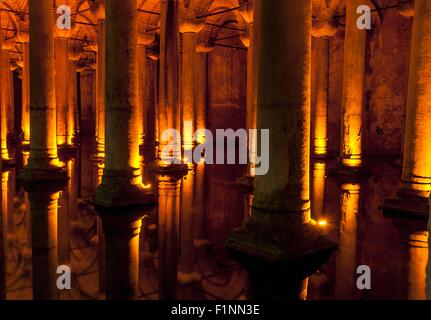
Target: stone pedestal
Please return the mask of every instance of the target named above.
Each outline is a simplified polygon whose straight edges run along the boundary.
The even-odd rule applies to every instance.
[[[297,0],[288,1],[280,0],[270,2],[259,0],[256,4],[255,18],[260,27],[257,29],[259,42],[257,48],[258,62],[258,128],[270,129],[269,150],[271,165],[267,174],[255,177],[253,208],[251,218],[245,221],[242,226],[231,233],[226,244],[231,249],[267,262],[279,263],[301,259],[335,249],[336,245],[327,239],[320,228],[310,221],[310,188],[309,184],[310,168],[310,72],[311,44],[311,1]],[[285,19],[292,11],[297,15],[293,21]],[[290,87],[286,90],[286,82]]]
[[[55,77],[54,54],[54,27],[51,21],[54,21],[53,10],[53,0],[48,0],[44,1],[30,1],[29,5],[30,23],[30,73],[31,97],[30,118],[31,128],[30,155],[29,162],[19,174],[19,179],[29,182],[58,181],[63,181],[67,180],[67,176],[66,172],[59,161],[57,151],[56,126]]]

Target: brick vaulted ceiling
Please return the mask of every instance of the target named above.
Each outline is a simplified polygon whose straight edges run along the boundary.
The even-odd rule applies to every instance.
[[[209,43],[223,39],[227,39],[247,33],[247,23],[237,8],[246,5],[253,0],[178,0],[180,4],[180,14],[182,19],[198,19],[205,23],[205,27],[200,34],[200,42]],[[55,4],[54,10],[61,5],[68,5],[72,11],[72,19],[74,27],[71,36],[72,42],[77,51],[82,51],[81,57],[84,64],[95,59],[91,47],[96,43],[97,35],[97,20],[93,4],[105,0],[54,0]],[[14,48],[12,52],[12,60],[22,60],[22,45],[19,40],[19,33],[28,31],[29,26],[28,15],[28,0],[0,0],[3,36],[6,41],[14,42]],[[160,0],[138,0],[139,20],[138,31],[155,34],[159,33],[160,9]],[[346,0],[313,0],[313,19],[315,20],[322,15],[329,14],[341,16]],[[371,5],[377,8],[395,3],[400,0],[369,0]],[[221,12],[220,14],[210,15]]]

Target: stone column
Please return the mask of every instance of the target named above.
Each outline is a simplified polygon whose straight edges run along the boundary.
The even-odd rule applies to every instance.
[[[312,218],[318,222],[321,221],[325,221],[325,193],[326,181],[327,163],[317,161],[313,163],[312,188],[311,208],[312,212]]]
[[[77,119],[78,107],[77,68],[77,63],[80,58],[80,54],[72,51],[69,52],[69,66],[68,95],[67,122],[67,145],[73,145],[77,137]]]
[[[312,49],[313,47],[312,60],[312,99],[312,115],[314,115],[312,132],[314,136],[313,139],[313,156],[317,158],[327,158],[327,151],[328,99],[329,65],[329,44],[330,38],[337,32],[338,22],[335,17],[336,11],[333,7],[328,7],[325,1],[321,1],[316,3],[317,19],[313,20],[312,30],[313,40]]]
[[[138,141],[136,112],[137,108],[137,5],[136,0],[117,1],[109,0],[106,4],[106,104],[105,116],[106,132],[105,166],[102,183],[95,192],[95,204],[104,207],[118,207],[143,204],[154,201],[154,197],[145,190],[142,180]]]
[[[429,124],[428,117],[431,116],[431,106],[429,102],[431,98],[431,84],[429,84],[431,78],[428,74],[431,70],[431,56],[428,51],[431,47],[431,36],[429,32],[431,25],[431,3],[423,0],[415,0],[415,16],[413,20],[413,32],[411,46],[407,101],[405,127],[404,152],[403,167],[401,181],[400,193],[422,197],[429,197],[431,188],[431,136],[428,125]]]
[[[191,18],[189,19],[185,19],[180,25],[180,32],[182,35],[182,57],[181,80],[182,122],[183,120],[182,128],[183,126],[182,135],[184,151],[190,154],[194,144],[194,134],[196,127],[196,65],[197,55],[196,51],[197,45],[197,37],[199,32],[203,29],[204,25],[197,22],[196,19]],[[190,14],[189,9],[186,9],[186,13]],[[192,159],[187,160],[192,161]]]
[[[147,68],[147,59],[146,46],[147,46],[154,42],[155,38],[154,35],[146,34],[139,34],[138,39],[138,87],[138,106],[137,110],[138,126],[138,131],[139,145],[141,146],[144,144],[145,134],[146,110],[147,110],[147,91],[148,93],[147,80],[148,71]]]
[[[30,59],[29,50],[30,52],[29,43],[29,33],[20,33],[20,38],[19,38],[22,43],[23,52],[22,83],[22,115],[21,126],[23,134],[23,138],[22,142],[25,146],[30,144]]]
[[[145,133],[145,148],[152,151],[150,153],[153,159],[147,159],[152,162],[156,156],[156,148],[158,140],[158,109],[159,97],[158,93],[159,91],[158,64],[159,60],[158,56],[153,53],[149,52],[150,59],[147,65],[147,90],[145,116],[145,123],[144,127]]]
[[[333,249],[334,245],[325,238],[319,229],[310,223],[310,188],[309,183],[310,167],[310,75],[311,45],[311,1],[297,0],[288,1],[282,0],[270,1],[259,0],[256,4],[256,18],[260,27],[256,29],[258,41],[257,52],[258,58],[258,129],[270,129],[269,144],[269,156],[271,164],[267,175],[255,176],[253,208],[252,217],[244,222],[242,227],[232,232],[226,245],[237,251],[268,261],[277,262],[302,255]],[[295,20],[285,18],[295,11]]]
[[[256,40],[254,29],[254,17],[253,6],[251,2],[242,0],[242,4],[239,12],[247,24],[248,31],[246,35],[241,36],[241,40],[244,46],[248,48],[247,63],[247,88],[246,111],[246,128],[247,132],[252,129],[257,129],[257,94],[256,90],[257,78],[257,61],[255,52],[256,48]],[[253,142],[248,144],[249,159],[256,159],[257,143],[256,138],[258,137],[252,136]],[[255,173],[254,164],[253,166],[250,162],[247,167],[246,177],[254,177]]]
[[[342,117],[341,148],[341,164],[342,168],[347,169],[347,173],[352,173],[359,170],[362,165],[362,139],[363,123],[362,118],[364,99],[365,52],[366,38],[366,31],[358,29],[357,24],[358,15],[357,8],[364,3],[361,0],[346,1],[346,20],[344,50],[343,75]]]
[[[196,129],[203,129],[207,128],[207,119],[208,97],[208,53],[212,51],[215,47],[206,46],[199,43],[197,47],[196,64]],[[197,136],[197,143],[204,143],[206,137],[202,134]]]
[[[105,6],[102,1],[97,1],[98,4],[96,13],[98,20],[98,37],[97,60],[97,82],[96,89],[97,87],[96,112],[96,132],[97,152],[95,156],[95,160],[103,160],[105,157],[105,136],[106,132],[105,127],[106,116],[105,111],[106,106],[105,102],[106,86],[106,77],[105,73],[106,69],[106,39]]]
[[[68,146],[67,131],[67,122],[68,100],[68,93],[69,85],[67,80],[69,77],[69,39],[64,35],[59,34],[55,39],[55,90],[56,98],[57,132],[57,143],[60,148]]]
[[[173,139],[173,146],[170,153],[169,158],[174,159],[178,163],[177,166],[170,166],[171,162],[167,157],[162,158],[162,152],[167,146],[173,138],[162,134],[168,129],[174,129],[181,134],[180,113],[180,104],[179,85],[180,81],[179,74],[179,4],[177,0],[161,0],[161,7],[160,51],[159,86],[158,126],[159,134],[159,151],[157,164],[159,168],[171,168],[178,167],[178,164],[182,162],[181,144],[180,137],[175,137],[178,139]]]
[[[431,192],[431,135],[429,131],[429,118],[431,114],[431,106],[429,102],[431,98],[430,71],[431,73],[431,56],[428,51],[431,46],[431,36],[429,32],[431,25],[431,3],[423,0],[415,0],[415,15],[413,21],[413,31],[411,40],[409,74],[407,96],[402,173],[400,186],[397,192],[397,197],[392,199],[385,199],[383,206],[384,212],[398,212],[410,215],[416,215],[428,217],[429,211],[427,202]]]
[[[29,3],[30,25],[30,101],[31,105],[30,109],[31,125],[30,157],[29,164],[20,172],[20,178],[27,181],[46,181],[67,180],[67,174],[60,165],[57,154],[56,125],[55,84],[54,49],[54,22],[53,9],[53,0],[45,0],[41,1],[31,0]]]
[[[7,140],[8,134],[11,134],[13,129],[9,127],[10,123],[9,118],[11,99],[11,95],[13,95],[13,91],[11,90],[10,51],[14,43],[10,42],[3,41],[2,46],[1,55],[1,76],[0,74],[1,86],[1,148],[2,160],[6,166],[13,163],[13,159],[9,155]]]

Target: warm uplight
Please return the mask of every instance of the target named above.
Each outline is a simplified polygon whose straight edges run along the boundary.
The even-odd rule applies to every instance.
[[[145,189],[149,189],[153,186],[150,184],[144,184],[143,187]]]
[[[317,221],[317,224],[322,227],[323,227],[327,226],[328,222],[325,220],[321,220]]]

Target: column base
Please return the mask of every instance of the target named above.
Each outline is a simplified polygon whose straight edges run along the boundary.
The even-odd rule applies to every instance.
[[[24,182],[29,183],[57,183],[61,184],[63,183],[67,183],[68,179],[67,173],[63,167],[54,167],[38,168],[27,166],[20,171],[18,175],[18,179]]]
[[[252,190],[253,190],[255,177],[247,175],[243,175],[235,180],[235,184],[246,188]]]
[[[149,170],[158,174],[165,175],[179,176],[183,176],[187,174],[189,169],[188,165],[186,164],[173,164],[167,165],[162,163],[158,160],[157,160],[147,165],[148,166]]]
[[[369,177],[371,173],[369,169],[363,166],[355,167],[350,167],[345,165],[340,162],[338,162],[335,166],[329,169],[328,173],[329,175],[338,177],[344,180],[345,179],[347,180],[352,179],[357,180],[357,179]]]
[[[0,160],[2,161],[2,169],[7,169],[15,167],[16,163],[15,165],[15,159],[11,158],[7,158],[9,159],[4,159]]]
[[[428,219],[429,215],[429,205],[428,198],[410,195],[407,195],[399,193],[396,197],[392,198],[384,199],[383,204],[379,207],[383,212],[384,215],[391,216],[400,216],[405,218],[420,219]]]
[[[95,206],[101,209],[105,208],[108,209],[121,208],[154,204],[156,202],[154,194],[145,189],[143,185],[131,185],[126,179],[115,183],[102,183],[97,189],[94,196],[94,202]]]
[[[75,144],[63,144],[58,146],[58,153],[63,155],[70,154],[75,154],[77,151],[77,145]]]
[[[254,221],[251,217],[245,221],[241,227],[232,231],[227,240],[225,245],[232,251],[244,256],[262,261],[268,263],[286,263],[307,258],[312,256],[330,253],[337,249],[337,244],[329,240],[319,227],[312,223],[304,224],[297,223],[289,225],[279,221],[269,222]],[[286,213],[286,215],[291,215],[295,213]],[[279,226],[274,228],[275,224]]]
[[[202,280],[200,275],[199,274],[195,272],[189,273],[184,273],[180,271],[178,271],[177,276],[177,281],[182,285],[189,285],[193,283],[198,283]]]

